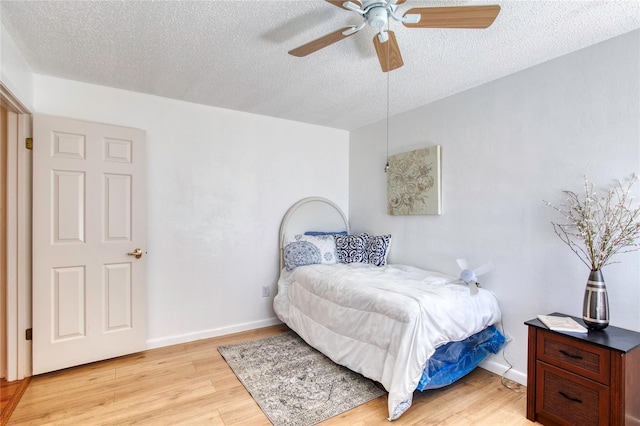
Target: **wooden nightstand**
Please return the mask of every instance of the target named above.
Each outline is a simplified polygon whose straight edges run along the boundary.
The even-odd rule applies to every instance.
[[[551,331],[536,318],[525,322],[528,327],[527,408],[527,419],[547,425],[577,425],[581,426],[596,425],[640,425],[640,333],[611,326],[601,331],[590,331],[584,334]],[[578,323],[583,324],[581,319],[573,317]],[[555,312],[551,315],[565,315]]]

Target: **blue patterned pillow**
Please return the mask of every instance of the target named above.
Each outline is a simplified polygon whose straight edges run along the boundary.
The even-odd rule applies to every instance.
[[[292,237],[285,236],[285,244],[283,254],[285,265],[287,270],[291,270],[297,267],[312,264],[333,264],[337,263],[337,256],[335,243],[332,235],[308,236],[310,235],[296,235]]]
[[[389,247],[391,239],[391,234],[379,236],[372,236],[368,235],[367,244],[365,252],[365,262],[377,266],[382,266],[386,265]]]
[[[359,235],[354,234],[345,236],[339,235],[334,235],[334,236],[339,262],[344,263],[362,262],[366,263],[366,259],[365,255],[368,238],[368,234],[361,234]]]

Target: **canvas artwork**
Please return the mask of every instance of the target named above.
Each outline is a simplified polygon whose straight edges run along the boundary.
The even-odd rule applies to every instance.
[[[440,145],[430,147],[394,155],[389,158],[389,169],[387,173],[387,189],[388,201],[387,212],[391,215],[441,215],[441,181],[440,158]]]

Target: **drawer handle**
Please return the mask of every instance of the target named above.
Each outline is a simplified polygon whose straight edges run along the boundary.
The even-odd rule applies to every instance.
[[[559,391],[559,394],[565,398],[571,401],[575,402],[582,403],[582,400],[578,398],[572,397],[568,395],[564,392],[563,391]]]
[[[559,352],[568,357],[575,359],[583,359],[583,357],[582,356],[569,353],[563,350],[559,350]]]

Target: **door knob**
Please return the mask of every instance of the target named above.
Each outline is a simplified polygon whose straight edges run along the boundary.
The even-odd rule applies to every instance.
[[[127,255],[131,256],[135,256],[136,259],[140,259],[142,256],[142,249],[138,248],[137,248],[132,252],[127,253]]]

